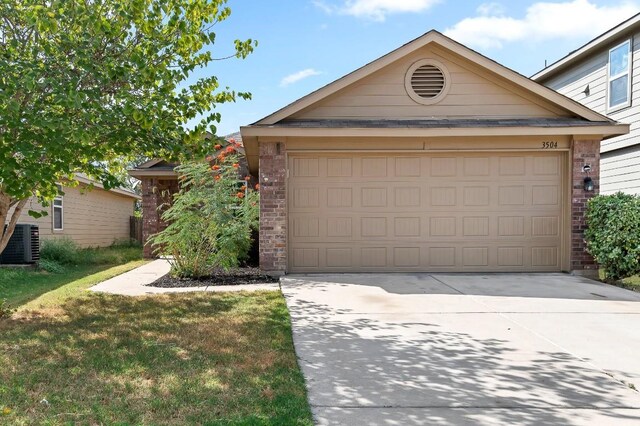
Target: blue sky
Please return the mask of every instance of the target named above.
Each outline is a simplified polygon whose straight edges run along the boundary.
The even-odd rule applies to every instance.
[[[223,87],[227,86],[234,90],[252,92],[253,100],[215,106],[223,117],[218,129],[219,135],[236,132],[241,125],[250,124],[314,90],[381,56],[432,29],[440,31],[510,68],[528,76],[544,67],[545,60],[551,63],[611,27],[640,11],[640,1],[568,0],[486,2],[480,1],[426,0],[229,0],[228,5],[233,11],[230,18],[216,26],[217,37],[213,56],[221,57],[230,54],[234,39],[256,38],[260,43],[254,53],[244,60],[215,61],[205,69],[198,71],[199,75],[217,75]]]

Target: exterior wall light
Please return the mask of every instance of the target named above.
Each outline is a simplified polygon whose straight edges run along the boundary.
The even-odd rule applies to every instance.
[[[585,164],[582,169],[584,173],[588,174],[587,175],[583,180],[583,185],[584,189],[586,192],[590,192],[594,191],[595,187],[595,184],[592,178],[588,175],[591,170],[591,165],[589,164]]]
[[[591,177],[585,177],[584,180],[584,190],[588,192],[590,192],[594,191],[594,183]]]

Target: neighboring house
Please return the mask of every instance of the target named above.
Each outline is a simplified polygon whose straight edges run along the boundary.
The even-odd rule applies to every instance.
[[[130,236],[130,218],[135,212],[135,203],[142,198],[133,192],[123,189],[117,189],[105,190],[100,183],[77,174],[75,179],[79,182],[78,186],[61,186],[62,194],[51,202],[49,206],[43,207],[34,196],[27,204],[17,223],[22,224],[35,224],[39,226],[40,241],[57,238],[69,238],[82,247],[99,247],[112,245],[115,241],[128,240]],[[27,214],[29,210],[39,211],[44,210],[49,214],[37,219]]]
[[[533,76],[534,80],[571,98],[602,114],[621,122],[630,124],[631,133],[603,141],[601,148],[601,193],[608,194],[621,191],[632,194],[640,194],[640,84],[640,54],[640,13],[601,35]]]
[[[174,169],[178,164],[159,159],[155,159],[146,162],[129,171],[130,175],[141,181],[142,195],[143,228],[144,254],[145,258],[155,258],[154,247],[146,243],[149,237],[164,229],[168,225],[160,219],[163,211],[170,203],[172,195],[179,190],[178,176]],[[248,168],[243,147],[239,148],[238,152],[240,156],[239,162],[240,166],[239,171],[240,176],[248,175]],[[233,140],[238,143],[242,144],[242,139],[239,132],[223,137],[227,140]]]
[[[260,268],[273,274],[326,272],[427,271],[439,272],[566,271],[593,274],[596,266],[583,245],[585,201],[597,192],[599,141],[628,133],[629,128],[519,74],[433,30],[390,53],[241,130],[251,173],[259,176],[261,192],[260,231]],[[597,187],[585,190],[585,165]]]

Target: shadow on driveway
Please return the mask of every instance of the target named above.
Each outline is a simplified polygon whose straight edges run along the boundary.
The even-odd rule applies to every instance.
[[[535,305],[541,299],[578,305],[580,311],[599,305],[607,310],[614,309],[603,304],[604,299],[626,313],[633,309],[637,326],[640,307],[638,295],[592,281],[560,274],[457,275],[401,274],[350,274],[346,275],[296,276],[283,279],[283,288],[292,316],[296,349],[309,391],[309,396],[318,424],[381,425],[456,424],[630,424],[640,422],[640,395],[588,358],[566,349],[537,331],[510,318],[494,307],[510,297],[519,302],[526,297]]]

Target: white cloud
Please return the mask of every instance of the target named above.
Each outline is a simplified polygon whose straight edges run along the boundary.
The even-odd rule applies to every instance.
[[[328,4],[321,0],[313,0],[312,3],[318,8],[324,12],[328,14],[333,14],[331,13],[335,12],[335,7],[332,6]]]
[[[285,87],[289,85],[293,84],[309,77],[319,75],[321,74],[321,72],[311,68],[308,68],[295,73],[289,75],[283,78],[280,83],[280,87]]]
[[[589,0],[575,0],[560,3],[540,2],[531,5],[522,19],[518,19],[504,15],[504,9],[490,4],[481,5],[477,11],[479,16],[464,19],[445,31],[445,34],[464,44],[485,48],[500,48],[506,43],[527,40],[540,41],[544,40],[592,37],[602,33],[640,11],[640,5],[635,1],[624,1],[612,6],[600,6]]]
[[[385,20],[387,15],[397,13],[402,13],[421,12],[428,9],[441,0],[342,0],[340,5],[330,4],[323,0],[314,0],[313,3],[326,13],[338,13],[381,22]]]
[[[476,10],[479,15],[484,16],[491,16],[502,15],[506,12],[504,6],[499,3],[495,2],[488,3],[484,3],[479,6]]]

